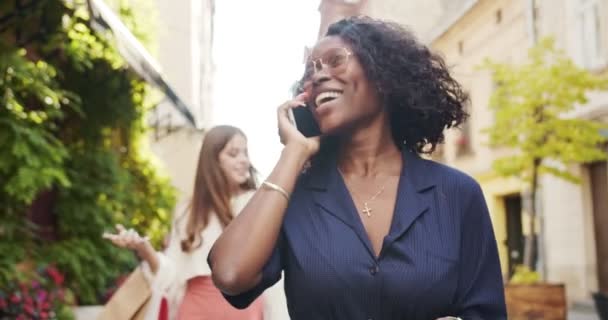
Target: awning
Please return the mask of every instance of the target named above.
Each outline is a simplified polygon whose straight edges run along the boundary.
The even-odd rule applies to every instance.
[[[115,38],[119,52],[123,58],[134,71],[146,81],[154,85],[163,92],[171,103],[176,109],[193,127],[197,128],[196,121],[188,106],[184,102],[176,93],[163,77],[159,66],[149,53],[122,22],[118,16],[101,0],[87,0],[92,22],[94,28],[111,31]]]

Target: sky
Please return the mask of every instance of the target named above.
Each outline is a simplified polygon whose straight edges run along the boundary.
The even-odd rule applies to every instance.
[[[290,98],[290,87],[300,76],[303,70],[304,48],[315,44],[319,26],[318,0],[268,0],[252,1],[222,0],[216,2],[213,53],[216,70],[214,84],[212,125],[229,124],[241,128],[248,137],[250,158],[253,164],[260,173],[260,178],[264,179],[271,171],[279,157],[282,146],[279,141],[276,116],[276,108]]]

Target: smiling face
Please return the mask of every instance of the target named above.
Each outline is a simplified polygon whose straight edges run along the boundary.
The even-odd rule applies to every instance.
[[[239,134],[235,134],[226,144],[219,154],[219,164],[225,176],[229,183],[232,190],[238,190],[240,186],[247,182],[250,177],[250,168],[251,166],[248,154],[247,141],[243,135]]]
[[[310,94],[309,103],[321,130],[325,134],[336,134],[363,124],[372,120],[382,113],[383,109],[379,100],[376,88],[368,79],[362,66],[350,46],[338,36],[327,36],[319,41],[313,49],[307,64],[304,82]]]

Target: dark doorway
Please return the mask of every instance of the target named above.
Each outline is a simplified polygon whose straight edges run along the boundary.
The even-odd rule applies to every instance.
[[[592,198],[595,235],[596,244],[598,276],[598,286],[601,292],[608,293],[608,166],[606,162],[592,163],[589,168],[590,174]]]
[[[509,278],[512,276],[515,270],[515,266],[523,264],[524,254],[524,238],[522,224],[522,200],[519,194],[504,196],[504,200],[506,219],[506,233],[507,237],[505,241],[506,247],[507,245]]]

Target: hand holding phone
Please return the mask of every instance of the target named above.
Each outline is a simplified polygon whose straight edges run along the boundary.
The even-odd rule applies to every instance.
[[[313,137],[320,136],[321,132],[312,112],[308,106],[299,106],[294,108],[289,109],[289,116],[291,121],[300,132],[306,137]]]
[[[291,100],[287,101],[277,108],[277,112],[279,135],[281,143],[286,146],[292,146],[296,148],[304,147],[304,152],[307,159],[319,151],[320,141],[319,137],[320,131],[311,110],[304,107],[309,95],[307,92],[303,92]]]

